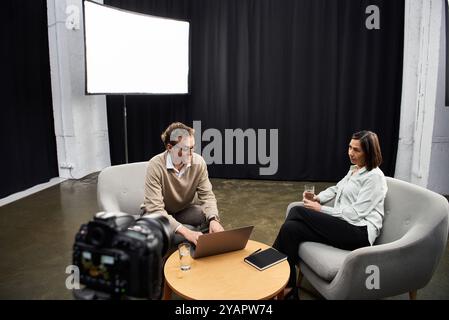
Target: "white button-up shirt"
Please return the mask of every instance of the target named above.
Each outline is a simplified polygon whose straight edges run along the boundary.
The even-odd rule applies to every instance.
[[[381,231],[384,214],[384,201],[387,191],[387,186],[385,177],[383,173],[379,168],[375,168],[369,171],[365,167],[354,173],[352,171],[357,167],[352,165],[347,175],[336,185],[325,190],[318,194],[320,203],[324,203],[335,198],[335,202],[334,207],[322,206],[321,211],[344,220],[351,224],[358,226],[367,226],[368,236],[371,246]]]
[[[181,170],[176,169],[173,163],[171,155],[168,151],[167,153],[166,162],[166,168],[174,170],[175,173],[178,178],[181,178],[182,176],[191,165],[191,163],[186,164],[188,165],[183,166]]]

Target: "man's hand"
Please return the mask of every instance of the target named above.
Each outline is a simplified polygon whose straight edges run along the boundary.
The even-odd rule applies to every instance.
[[[181,226],[177,231],[177,233],[181,234],[187,240],[192,243],[196,246],[197,244],[198,239],[203,233],[196,231],[191,230],[183,226]]]
[[[209,232],[212,233],[224,231],[224,229],[219,222],[215,220],[211,220],[209,224]]]
[[[316,211],[321,211],[321,206],[319,202],[318,201],[310,200],[309,200],[305,198],[304,201],[304,207],[308,209],[310,209]]]

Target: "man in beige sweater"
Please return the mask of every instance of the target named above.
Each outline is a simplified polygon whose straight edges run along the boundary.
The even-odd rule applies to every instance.
[[[181,123],[177,122],[168,126],[166,130],[162,133],[161,138],[165,146],[166,151],[153,157],[149,162],[146,175],[144,204],[146,213],[162,213],[168,217],[173,232],[178,233],[196,245],[201,232],[188,229],[183,224],[205,227],[209,224],[209,233],[223,231],[219,218],[216,199],[208,176],[207,166],[202,156],[193,152],[195,144],[193,129]]]

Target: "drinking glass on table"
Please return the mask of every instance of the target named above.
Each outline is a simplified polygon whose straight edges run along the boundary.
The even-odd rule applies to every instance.
[[[190,249],[191,251],[191,247],[190,243],[185,242],[178,245],[179,256],[180,262],[180,268],[182,271],[186,271],[191,269],[191,261],[192,259]]]

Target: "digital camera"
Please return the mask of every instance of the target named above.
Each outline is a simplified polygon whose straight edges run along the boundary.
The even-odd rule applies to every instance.
[[[97,292],[96,299],[103,294],[112,299],[136,298],[159,299],[161,295],[162,269],[163,258],[169,249],[171,244],[172,236],[168,219],[160,214],[154,214],[141,216],[135,216],[123,213],[109,213],[101,212],[96,214],[93,220],[81,226],[76,236],[73,248],[73,264],[80,269],[80,283],[92,292]],[[79,298],[79,290],[75,290],[75,297]]]

